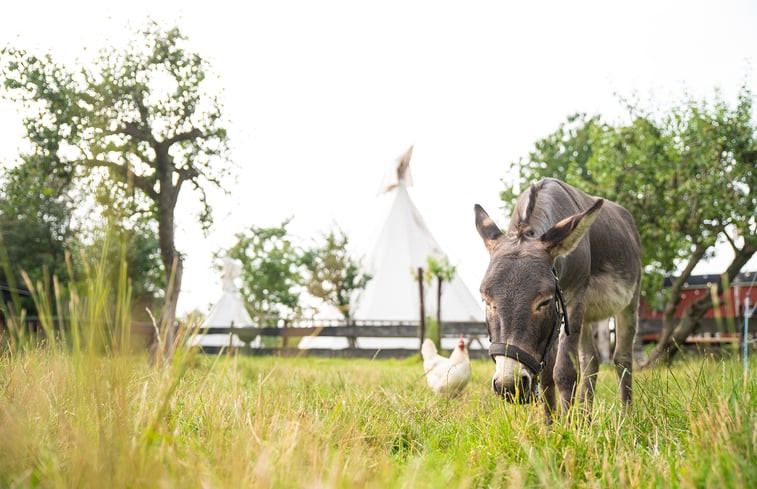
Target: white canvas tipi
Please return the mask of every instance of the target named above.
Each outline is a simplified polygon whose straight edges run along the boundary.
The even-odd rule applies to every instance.
[[[396,162],[391,171],[384,179],[380,189],[383,196],[390,198],[389,210],[366,263],[366,271],[373,277],[358,298],[351,317],[359,321],[418,321],[420,317],[420,295],[416,278],[418,267],[427,268],[426,258],[430,256],[440,259],[445,256],[411,199],[407,189],[412,183],[409,164],[413,151],[412,145]],[[450,282],[445,282],[442,287],[442,321],[482,321],[483,310],[460,278],[456,277]],[[418,349],[418,338],[358,338],[356,346],[360,348],[397,348]],[[300,348],[348,348],[347,338],[314,336],[303,338],[299,345]],[[436,284],[424,285],[424,304],[427,317],[436,317]],[[454,343],[447,346],[443,341],[443,348],[454,347]]]
[[[206,318],[201,326],[201,330],[210,327],[252,327],[254,324],[245,307],[240,293],[235,281],[240,275],[242,266],[241,262],[227,257],[224,261],[222,276],[222,293],[220,298],[211,308]],[[192,345],[211,346],[229,346],[229,335],[201,335],[195,336],[192,340]],[[255,347],[260,346],[260,337],[258,337],[249,345]],[[233,342],[235,346],[245,345],[234,335]]]
[[[391,200],[389,210],[366,263],[366,270],[372,277],[358,299],[352,315],[355,320],[378,321],[420,321],[419,287],[416,279],[418,267],[426,268],[428,255],[440,259],[445,256],[411,199],[407,187],[413,184],[408,165],[413,151],[411,146],[397,161],[389,175],[385,177],[380,191]],[[482,321],[483,310],[459,277],[455,277],[453,281],[442,283],[442,321]],[[397,348],[418,349],[418,338],[357,338],[357,346],[361,348]],[[300,348],[347,348],[347,338],[312,337],[303,339]],[[426,317],[436,317],[436,284],[424,285],[424,302]]]
[[[419,267],[426,268],[428,255],[441,260],[445,255],[431,233],[409,195],[408,188],[412,183],[409,167],[413,149],[412,145],[397,161],[394,171],[382,186],[384,192],[393,197],[390,209],[366,264],[367,272],[373,277],[361,295],[353,315],[356,320],[383,320],[418,321],[420,314],[420,305],[418,285],[414,275]],[[455,277],[451,282],[444,283],[442,289],[442,321],[481,321],[483,316],[482,308],[459,277]],[[427,316],[436,317],[436,285],[425,286],[424,303]]]

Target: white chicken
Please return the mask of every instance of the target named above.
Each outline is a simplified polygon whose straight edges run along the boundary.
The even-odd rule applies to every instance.
[[[468,351],[464,341],[462,335],[457,346],[448,358],[439,355],[435,345],[429,338],[424,341],[421,351],[424,362],[424,370],[428,384],[435,394],[458,395],[467,384],[471,376],[471,366]]]

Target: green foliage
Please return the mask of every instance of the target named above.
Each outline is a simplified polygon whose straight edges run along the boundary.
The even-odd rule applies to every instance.
[[[106,264],[111,282],[118,276],[121,250],[125,246],[129,281],[133,286],[136,304],[141,312],[141,320],[146,320],[145,307],[156,310],[155,301],[164,282],[160,269],[157,236],[153,226],[143,218],[126,219],[127,212],[119,212],[117,206],[110,206],[104,216],[110,224],[89,229],[74,226],[76,200],[69,191],[72,184],[52,173],[42,173],[42,167],[27,158],[23,163],[9,171],[0,190],[0,228],[12,278],[0,269],[0,283],[24,284],[20,273],[25,272],[34,284],[55,277],[66,284],[71,278],[65,261],[66,251],[72,255],[72,272],[74,276],[83,276],[84,266],[81,256],[99,257],[105,252],[108,257]],[[22,304],[31,315],[36,315],[36,308],[29,297]],[[125,206],[127,202],[121,201],[120,205]]]
[[[433,278],[437,278],[441,282],[448,282],[452,281],[457,271],[456,266],[452,265],[446,255],[439,259],[438,259],[430,255],[426,257],[427,266],[424,272],[424,280],[429,286]]]
[[[241,276],[242,286],[240,291],[253,317],[262,320],[289,316],[298,311],[300,293],[304,284],[303,261],[303,251],[294,245],[286,233],[290,220],[286,220],[278,227],[268,228],[253,226],[245,232],[236,234],[236,243],[225,253],[230,257],[240,260],[243,266]],[[220,254],[216,254],[216,259],[220,258]]]
[[[59,198],[65,191],[94,196],[106,209],[106,216],[127,219],[138,214],[148,217],[157,223],[159,244],[166,283],[174,262],[179,256],[174,243],[174,213],[180,191],[184,184],[192,185],[203,205],[199,219],[207,228],[211,216],[204,189],[209,185],[217,186],[228,171],[225,159],[227,144],[226,130],[221,126],[221,108],[216,97],[207,92],[207,65],[200,55],[187,49],[185,37],[175,28],[164,30],[153,22],[139,32],[125,49],[104,48],[91,67],[70,70],[54,61],[49,55],[39,56],[10,46],[0,50],[0,79],[4,95],[21,106],[30,152],[21,156],[22,170],[39,176],[49,176],[57,185],[42,184],[45,192]],[[180,287],[181,272],[179,268],[169,303],[167,321],[171,321]]]
[[[599,116],[589,116],[585,114],[573,114],[553,133],[535,142],[534,147],[526,159],[510,165],[509,173],[515,174],[515,181],[500,193],[506,213],[511,213],[519,194],[529,186],[531,182],[544,178],[556,178],[588,187],[592,186],[594,181],[591,171],[586,167],[593,154],[593,130],[603,126]]]
[[[11,169],[5,174],[0,187],[0,231],[4,256],[7,261],[0,270],[0,283],[15,288],[24,284],[20,272],[25,271],[34,282],[53,275],[65,280],[68,276],[64,261],[65,251],[77,248],[77,230],[72,221],[74,203],[67,191],[70,186],[66,179],[47,172],[37,164],[39,157],[32,155],[27,158],[27,163]],[[36,310],[29,296],[24,296],[19,307],[25,308],[32,316],[36,316]]]
[[[360,265],[347,251],[348,237],[339,229],[333,229],[322,236],[323,241],[305,249],[295,246],[286,229],[292,219],[288,219],[279,226],[270,228],[251,226],[247,232],[236,234],[236,243],[228,251],[216,253],[216,260],[224,255],[241,260],[243,265],[241,277],[242,283],[241,292],[252,315],[260,321],[292,316],[301,313],[300,297],[305,290],[313,296],[339,309],[346,319],[350,317],[350,300],[354,292],[365,287],[370,278],[361,272]]]
[[[437,349],[441,349],[442,326],[442,290],[444,282],[451,282],[456,274],[456,266],[451,265],[447,256],[438,259],[430,255],[426,257],[427,266],[424,272],[424,280],[427,285],[431,285],[433,278],[436,278],[436,317],[435,321],[429,321],[429,326],[426,332],[426,337],[434,339]]]
[[[531,180],[547,177],[560,178],[582,190],[614,200],[628,209],[633,215],[641,236],[645,276],[643,284],[646,301],[659,304],[662,299],[659,293],[663,277],[672,273],[687,260],[700,260],[695,248],[711,251],[716,241],[723,238],[733,241],[735,236],[755,241],[757,233],[754,210],[757,206],[757,198],[750,189],[757,188],[757,141],[752,113],[753,95],[744,87],[733,107],[716,96],[712,102],[688,99],[665,111],[645,112],[633,104],[628,105],[629,123],[616,125],[601,122],[599,117],[573,116],[555,132],[537,142],[527,161],[520,161],[517,180],[522,188]],[[502,193],[506,208],[511,210],[517,197],[515,188]]]
[[[147,310],[155,316],[160,309],[165,285],[165,277],[161,272],[160,257],[157,234],[154,228],[154,224],[143,219],[135,222],[129,229],[122,226],[123,222],[94,230],[91,244],[82,245],[82,256],[87,257],[104,257],[102,266],[105,281],[114,284],[122,269],[125,265],[126,279],[131,289],[133,309],[132,314],[135,320],[148,323],[151,319]]]
[[[30,329],[25,316],[16,304],[0,304],[7,334],[0,336],[0,350],[16,354],[33,349],[38,345],[43,345],[51,351],[59,353],[86,354],[109,352],[128,349],[131,329],[131,289],[127,277],[127,269],[124,254],[116,255],[114,261],[104,252],[94,259],[81,258],[79,270],[75,271],[69,254],[63,259],[69,280],[63,281],[46,273],[39,279],[33,279],[25,271],[21,270],[24,287],[29,291],[36,317],[34,329]]]
[[[303,262],[309,273],[307,281],[307,289],[310,294],[339,309],[345,318],[350,318],[350,301],[356,291],[364,289],[371,277],[361,272],[360,261],[351,256],[348,251],[349,239],[341,229],[332,229],[326,234],[322,236],[323,244],[317,244],[303,254]]]

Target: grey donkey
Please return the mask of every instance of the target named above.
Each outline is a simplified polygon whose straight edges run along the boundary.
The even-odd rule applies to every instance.
[[[632,348],[637,327],[641,272],[641,249],[639,235],[631,214],[617,203],[591,196],[557,179],[545,179],[531,185],[518,199],[505,235],[480,205],[475,206],[476,226],[490,256],[490,262],[480,286],[481,295],[486,305],[486,321],[491,343],[490,354],[496,366],[492,382],[493,391],[511,401],[528,403],[538,395],[543,395],[548,422],[557,408],[555,390],[559,390],[563,411],[574,404],[580,372],[579,400],[591,409],[599,362],[593,345],[591,323],[615,316],[615,344],[613,359],[619,380],[621,400],[630,407],[632,399]]]

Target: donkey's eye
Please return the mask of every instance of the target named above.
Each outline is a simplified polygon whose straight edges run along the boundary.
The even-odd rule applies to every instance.
[[[542,301],[537,305],[537,309],[541,310],[545,308],[551,304],[552,300],[553,299],[549,298]]]

